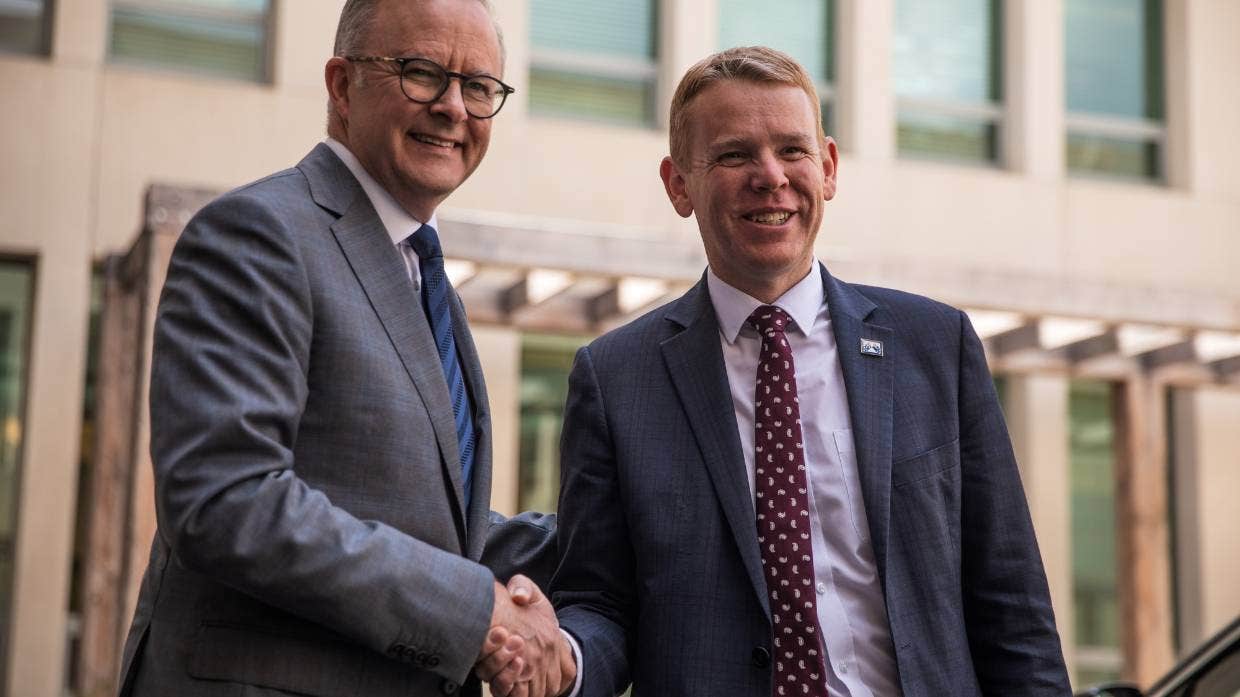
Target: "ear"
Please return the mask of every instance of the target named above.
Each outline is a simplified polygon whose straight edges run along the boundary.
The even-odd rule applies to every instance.
[[[836,194],[839,158],[838,149],[834,139],[828,136],[825,141],[823,151],[824,191],[824,200],[831,201]]]
[[[659,170],[660,176],[664,184],[667,195],[677,213],[682,217],[687,218],[693,213],[693,205],[688,193],[685,178],[671,157],[667,156],[662,160]]]
[[[349,113],[349,88],[351,81],[351,65],[346,59],[337,56],[329,59],[325,65],[324,74],[327,92],[335,113],[341,121],[342,125],[347,124]]]

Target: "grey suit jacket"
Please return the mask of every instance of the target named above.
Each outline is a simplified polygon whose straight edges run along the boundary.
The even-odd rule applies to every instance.
[[[486,391],[480,366],[459,299],[451,308],[458,348],[476,414],[477,453],[470,506],[465,507],[452,408],[432,335],[403,262],[360,185],[328,147],[321,144],[295,167],[231,192],[208,205],[191,221],[175,247],[156,319],[150,398],[151,446],[156,476],[157,533],[123,658],[122,689],[138,695],[234,695],[269,689],[309,695],[425,695],[455,692],[466,679],[490,623],[493,572],[479,563],[491,528],[505,531],[510,554],[491,557],[536,562],[550,549],[547,520],[521,519],[515,526],[489,516],[492,443]]]
[[[681,298],[581,349],[571,374],[563,437],[559,537],[562,560],[551,585],[562,626],[581,642],[584,664],[583,696],[615,696],[631,679],[635,696],[716,695],[770,697],[772,674],[771,625],[751,497],[721,350],[717,321],[704,280]],[[898,291],[849,285],[825,275],[825,291],[843,373],[875,558],[887,605],[899,676],[904,697],[1069,695],[1069,688],[1042,565],[1009,440],[979,341],[963,312]],[[861,355],[861,338],[882,341],[883,357]]]

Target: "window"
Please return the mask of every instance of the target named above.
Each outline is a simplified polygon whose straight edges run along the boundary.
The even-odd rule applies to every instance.
[[[588,340],[583,337],[574,337],[530,334],[523,337],[521,357],[518,509],[523,510],[554,511],[557,507],[560,477],[559,456],[560,433],[568,387],[568,378],[577,349]]]
[[[1162,0],[1067,0],[1065,10],[1067,163],[1070,172],[1152,180],[1162,177],[1162,154],[1165,131],[1163,123]]]
[[[33,276],[32,266],[23,262],[0,261],[0,686],[7,683],[7,660],[12,597],[21,466],[25,378]]]
[[[822,103],[823,125],[829,135],[833,129],[834,33],[834,0],[785,0],[777,3],[755,4],[747,0],[719,0],[719,48],[749,45],[764,45],[786,52],[803,65],[813,78]]]
[[[271,0],[112,0],[110,54],[113,62],[173,68],[190,72],[254,81],[266,81],[268,72],[268,24]]]
[[[579,117],[621,124],[646,126],[654,124],[656,75],[656,25],[657,3],[653,0],[531,0],[531,48],[530,107],[533,114]]]
[[[0,0],[0,50],[18,53],[37,54],[46,54],[49,48],[50,28],[50,0]]]
[[[897,99],[897,148],[901,155],[978,162],[999,161],[999,130],[1001,122],[1001,16],[999,0],[896,0],[893,46],[893,85]]]
[[[1103,382],[1073,381],[1069,393],[1071,497],[1072,577],[1074,609],[1076,685],[1089,685],[1117,679],[1121,666],[1116,544],[1114,425],[1110,384]]]

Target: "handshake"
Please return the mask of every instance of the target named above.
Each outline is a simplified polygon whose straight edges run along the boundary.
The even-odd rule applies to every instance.
[[[505,585],[494,583],[495,600],[490,627],[478,658],[475,673],[482,680],[489,683],[494,697],[557,697],[568,693],[575,683],[577,667],[569,642],[560,630],[552,605],[535,583],[519,573]]]

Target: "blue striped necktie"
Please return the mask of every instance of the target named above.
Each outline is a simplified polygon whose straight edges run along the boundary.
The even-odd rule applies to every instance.
[[[442,250],[435,229],[425,224],[406,240],[418,255],[422,284],[422,300],[432,331],[445,377],[453,409],[460,456],[465,506],[468,510],[471,491],[471,476],[474,457],[475,438],[472,409],[456,347],[450,311],[451,296],[443,262]]]

